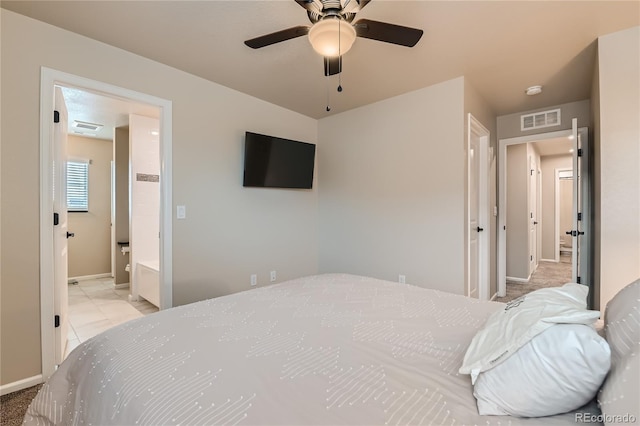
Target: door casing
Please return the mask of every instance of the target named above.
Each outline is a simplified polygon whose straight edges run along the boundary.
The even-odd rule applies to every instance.
[[[160,108],[160,130],[161,172],[164,177],[161,181],[160,222],[161,226],[160,247],[160,306],[162,310],[172,306],[172,158],[172,102],[164,99],[45,67],[41,67],[40,88],[40,260],[40,303],[41,325],[42,377],[44,381],[55,371],[54,284],[55,262],[53,244],[53,203],[50,196],[53,185],[53,152],[52,147],[53,133],[54,89],[56,85],[77,88],[135,102],[145,103]]]

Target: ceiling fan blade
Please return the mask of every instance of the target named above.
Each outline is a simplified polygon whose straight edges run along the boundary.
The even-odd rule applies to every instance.
[[[341,55],[337,57],[324,57],[324,75],[327,76],[338,74],[342,71],[342,60]]]
[[[298,26],[272,33],[248,40],[244,42],[247,46],[256,49],[284,41],[302,36],[307,35],[309,31],[309,27],[303,26]]]
[[[357,36],[361,37],[409,47],[413,47],[420,39],[423,33],[422,30],[381,22],[364,19],[360,19],[354,23]]]
[[[371,0],[346,0],[346,1],[342,9],[342,13],[355,13],[363,9]]]

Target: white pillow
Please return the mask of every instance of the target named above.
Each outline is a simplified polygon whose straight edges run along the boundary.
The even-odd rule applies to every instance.
[[[496,311],[490,316],[485,325],[474,337],[465,355],[463,364],[459,370],[460,374],[471,374],[472,384],[476,381],[479,374],[498,365],[505,360],[534,337],[555,324],[563,323],[584,324],[592,324],[600,315],[599,311],[592,311],[586,310],[586,299],[588,292],[588,288],[582,284],[568,283],[561,287],[547,288],[534,291],[508,303],[503,310]]]
[[[591,326],[576,324],[558,324],[549,328],[529,341],[505,361],[493,368],[480,374],[474,386],[474,391],[480,415],[509,415],[521,417],[540,417],[569,412],[581,407],[593,399],[609,371],[611,356],[609,345]]]

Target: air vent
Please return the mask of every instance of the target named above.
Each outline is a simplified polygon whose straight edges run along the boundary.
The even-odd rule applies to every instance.
[[[559,126],[561,123],[561,110],[559,109],[552,110],[523,115],[521,117],[521,131],[531,130],[536,129],[555,126]]]
[[[91,123],[75,120],[74,121],[73,127],[80,129],[87,130],[95,131],[100,129],[100,128],[104,126],[100,124]]]

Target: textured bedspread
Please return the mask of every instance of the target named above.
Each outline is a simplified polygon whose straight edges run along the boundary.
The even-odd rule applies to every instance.
[[[278,425],[327,424],[393,425],[418,424],[450,425],[469,424],[541,424],[541,419],[530,420],[507,417],[479,417],[469,377],[457,373],[470,340],[491,313],[503,305],[496,303],[481,303],[459,296],[417,287],[350,275],[331,274],[309,277],[171,309],[134,320],[100,334],[76,348],[45,385],[31,405],[24,420],[28,424],[159,425],[267,424]],[[575,424],[573,414],[543,419],[546,424]]]

